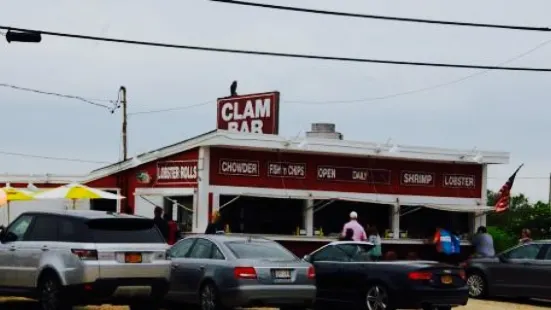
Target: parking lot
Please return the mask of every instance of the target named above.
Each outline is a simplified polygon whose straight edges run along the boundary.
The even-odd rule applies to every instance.
[[[551,308],[551,303],[534,301],[522,304],[520,304],[502,301],[484,301],[471,299],[466,307],[458,307],[457,310],[532,310],[547,309]],[[27,300],[14,298],[0,298],[0,309],[21,310],[28,309],[33,303]],[[89,306],[87,307],[79,307],[74,309],[83,310],[126,310],[129,308],[122,306]],[[259,308],[264,310],[269,310],[266,308]]]

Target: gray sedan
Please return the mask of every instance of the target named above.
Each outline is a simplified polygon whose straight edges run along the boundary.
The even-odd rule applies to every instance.
[[[313,306],[316,293],[315,278],[315,272],[312,265],[298,258],[284,247],[273,241],[261,238],[221,235],[201,235],[188,237],[179,241],[169,251],[169,256],[172,262],[170,290],[167,296],[168,301],[182,303],[199,304],[202,310],[214,310],[237,307],[271,307],[299,309]]]

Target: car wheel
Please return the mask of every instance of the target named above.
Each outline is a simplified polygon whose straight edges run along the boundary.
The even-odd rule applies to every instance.
[[[388,291],[386,287],[380,284],[373,284],[368,287],[367,292],[365,298],[365,304],[364,308],[368,310],[396,310],[392,307]]]
[[[44,310],[65,310],[72,309],[71,305],[62,299],[62,286],[57,276],[53,275],[46,274],[40,278],[38,285],[38,299],[39,309]]]
[[[474,298],[482,298],[486,296],[487,292],[487,283],[485,278],[481,273],[477,272],[473,272],[469,274],[468,273],[467,281],[469,297]]]
[[[199,305],[201,310],[219,310],[223,308],[219,303],[219,299],[218,292],[213,283],[207,283],[203,285],[200,291],[199,297],[200,303]]]

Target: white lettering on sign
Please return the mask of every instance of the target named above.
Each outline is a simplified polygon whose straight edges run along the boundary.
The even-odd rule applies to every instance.
[[[445,174],[444,177],[443,182],[443,186],[445,187],[456,188],[475,188],[475,181],[476,177],[473,175],[465,175],[449,174]]]
[[[401,174],[401,184],[407,186],[434,186],[435,178],[435,173],[420,172],[402,171]]]
[[[368,179],[369,174],[367,170],[352,170],[352,180],[354,180],[367,181]]]
[[[219,174],[232,175],[255,176],[259,176],[259,161],[232,160],[226,159],[221,159],[219,165]]]
[[[268,176],[273,177],[278,177],[299,178],[306,178],[306,164],[300,163],[276,162],[269,162],[268,165]]]
[[[164,182],[195,182],[197,179],[197,161],[170,161],[166,162],[159,162],[157,165],[157,181]]]
[[[264,124],[262,118],[271,118],[271,107],[272,103],[270,98],[263,98],[261,99],[249,100],[245,101],[242,115],[240,112],[240,102],[238,101],[224,103],[221,108],[221,116],[222,120],[228,123],[228,130],[230,131],[254,133],[263,133],[263,128]],[[250,120],[250,124],[247,122],[242,122],[242,120]]]
[[[325,179],[333,180],[337,178],[336,168],[326,167],[318,167],[317,170],[317,175],[318,179],[322,179],[327,180]]]

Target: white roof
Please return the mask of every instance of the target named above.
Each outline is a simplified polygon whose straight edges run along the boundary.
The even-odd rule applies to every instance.
[[[479,164],[508,164],[510,155],[506,152],[464,150],[404,145],[383,145],[379,143],[329,139],[296,137],[288,138],[282,136],[246,133],[238,133],[221,130],[215,130],[169,146],[136,156],[137,160],[131,159],[113,164],[93,171],[87,176],[59,176],[47,175],[35,178],[31,175],[15,177],[23,182],[31,182],[42,183],[39,179],[48,181],[44,183],[62,183],[79,182],[83,183],[102,178],[136,166],[190,150],[198,147],[207,146],[235,147],[253,149],[267,149],[291,152],[314,153],[321,154],[366,157],[391,158],[396,159]],[[18,182],[10,176],[5,176],[5,182]]]

